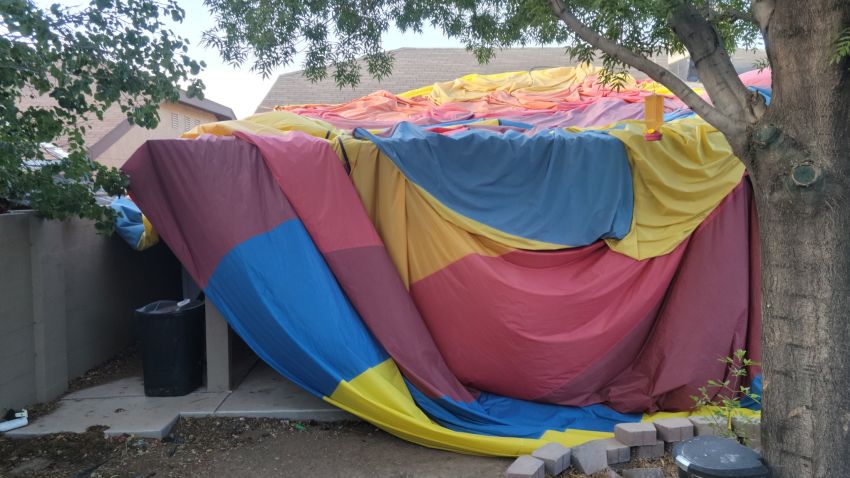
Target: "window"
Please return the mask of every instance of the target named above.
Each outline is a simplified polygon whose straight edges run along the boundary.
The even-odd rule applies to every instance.
[[[191,127],[192,121],[190,117],[186,116],[184,116],[184,131],[187,131],[191,129]]]
[[[176,113],[171,112],[171,125],[172,129],[178,129],[179,127],[179,115]]]

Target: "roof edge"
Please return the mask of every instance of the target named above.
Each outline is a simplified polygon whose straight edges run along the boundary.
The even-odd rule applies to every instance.
[[[220,121],[231,120],[235,120],[236,116],[231,108],[208,99],[191,98],[181,89],[179,98],[177,102],[189,106],[199,109],[212,114]]]

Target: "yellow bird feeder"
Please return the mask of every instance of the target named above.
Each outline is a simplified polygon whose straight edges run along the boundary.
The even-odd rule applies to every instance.
[[[650,95],[645,98],[645,102],[644,119],[646,128],[644,131],[644,136],[647,141],[657,141],[662,138],[662,134],[660,128],[663,122],[664,108],[664,97],[659,95]]]

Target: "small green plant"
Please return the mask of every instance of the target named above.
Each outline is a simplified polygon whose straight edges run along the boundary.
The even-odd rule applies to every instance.
[[[733,428],[733,420],[739,415],[743,400],[749,399],[758,404],[762,403],[759,395],[752,392],[751,387],[740,385],[749,374],[749,368],[760,364],[748,358],[745,350],[739,349],[731,356],[718,359],[727,365],[729,379],[723,381],[709,380],[706,385],[699,388],[700,396],[690,396],[695,404],[694,409],[708,408],[713,412],[710,416],[711,423],[718,435],[730,438],[738,438]],[[745,436],[745,442],[750,438]]]

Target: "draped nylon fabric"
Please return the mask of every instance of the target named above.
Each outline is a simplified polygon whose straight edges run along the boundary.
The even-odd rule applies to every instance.
[[[625,91],[611,92],[595,84],[589,69],[553,70],[468,77],[398,95],[414,113],[401,120],[376,110],[375,120],[353,126],[370,111],[363,101],[312,109],[329,113],[319,118],[296,108],[198,127],[181,140],[148,141],[125,165],[135,203],[234,329],[273,368],[308,391],[404,439],[435,448],[488,455],[519,455],[552,441],[570,446],[611,435],[615,424],[689,414],[696,388],[728,374],[720,359],[743,347],[757,361],[760,325],[758,235],[751,189],[742,167],[720,133],[696,117],[664,123],[662,142],[645,142],[641,123],[616,114],[622,103],[661,89],[645,82],[631,82]],[[550,127],[552,117],[602,103],[611,106],[613,117],[589,129]],[[447,119],[433,108],[482,109],[496,103],[493,116]],[[504,103],[530,114],[499,118]]]

